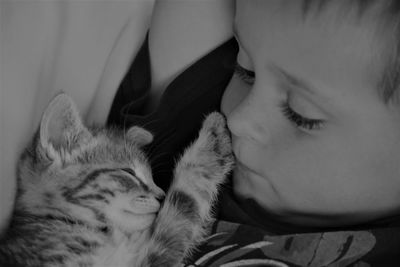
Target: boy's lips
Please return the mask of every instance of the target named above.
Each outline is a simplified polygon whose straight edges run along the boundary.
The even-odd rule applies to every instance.
[[[247,165],[248,164],[244,163],[250,159],[245,160],[247,159],[243,153],[243,148],[246,142],[234,135],[232,137],[232,147],[233,153],[235,157],[236,161],[236,163],[238,166],[243,171],[249,172],[255,174],[259,176],[261,176],[259,173]]]
[[[261,189],[263,193],[263,197],[266,193],[267,194],[271,196],[274,195],[279,196],[280,194],[277,189],[276,185],[274,185],[273,181],[271,181],[269,177],[263,174],[264,175],[262,175],[256,171],[246,166],[246,165],[239,161],[237,161],[236,166],[237,175],[240,175],[238,176],[234,176],[234,180],[236,179],[240,179],[242,184],[243,183],[252,184],[252,188],[257,191],[257,189],[259,193]],[[257,199],[256,195],[253,195],[252,199],[253,198]],[[236,180],[237,183],[240,180]],[[258,193],[258,197],[260,196]]]
[[[233,151],[234,156],[235,154],[236,161],[235,166],[236,164],[236,170],[240,176],[239,175],[240,179],[246,179],[249,181],[258,181],[257,184],[262,180],[268,183],[270,188],[276,193],[278,192],[275,187],[272,183],[272,181],[269,176],[259,170],[253,168],[251,165],[247,164],[251,158],[244,156],[243,152],[243,148],[246,141],[233,135],[232,137]]]

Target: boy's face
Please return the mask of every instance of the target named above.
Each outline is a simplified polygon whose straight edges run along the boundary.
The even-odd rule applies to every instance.
[[[234,150],[238,163],[234,173],[234,191],[241,197],[254,199],[269,212],[295,223],[308,225],[331,226],[358,223],[400,211],[400,110],[382,101],[376,88],[383,66],[379,53],[382,49],[381,43],[374,41],[376,34],[369,15],[358,21],[338,15],[341,11],[327,9],[320,14],[302,18],[299,1],[255,1],[237,0],[235,21],[240,50],[237,61],[242,67],[256,72],[254,80],[242,70],[234,75],[223,97],[222,108],[228,119],[228,125],[232,133]]]

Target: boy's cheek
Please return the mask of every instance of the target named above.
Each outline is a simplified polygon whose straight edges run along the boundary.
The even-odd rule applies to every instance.
[[[292,172],[283,175],[278,179],[272,181],[283,198],[287,198],[288,209],[291,209],[306,213],[323,214],[338,216],[344,216],[352,214],[357,215],[374,217],[378,213],[384,213],[400,207],[399,201],[400,189],[400,182],[389,179],[377,179],[376,172],[367,168],[353,169],[347,166],[347,171],[334,170],[326,166],[326,171],[325,175],[316,173],[309,171],[299,170],[297,175]],[[337,166],[335,167],[346,169],[346,166]],[[277,178],[272,175],[271,178]]]

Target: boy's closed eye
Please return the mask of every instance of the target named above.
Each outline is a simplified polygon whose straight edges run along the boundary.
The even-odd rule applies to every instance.
[[[290,105],[288,99],[287,99],[280,104],[281,111],[284,116],[297,128],[308,131],[317,130],[321,129],[322,126],[323,128],[324,120],[321,119],[309,118],[301,114],[293,109]],[[256,76],[254,71],[246,69],[237,62],[236,61],[234,69],[234,74],[242,81],[247,85],[251,86],[254,84]]]
[[[242,81],[251,86],[252,85],[254,84],[255,78],[255,72],[247,69],[242,66],[237,62],[236,61],[234,68],[234,74],[238,76]]]

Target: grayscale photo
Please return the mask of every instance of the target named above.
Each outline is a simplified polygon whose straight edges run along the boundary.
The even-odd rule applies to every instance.
[[[0,0],[0,267],[349,267],[396,267],[400,263],[400,0]]]

